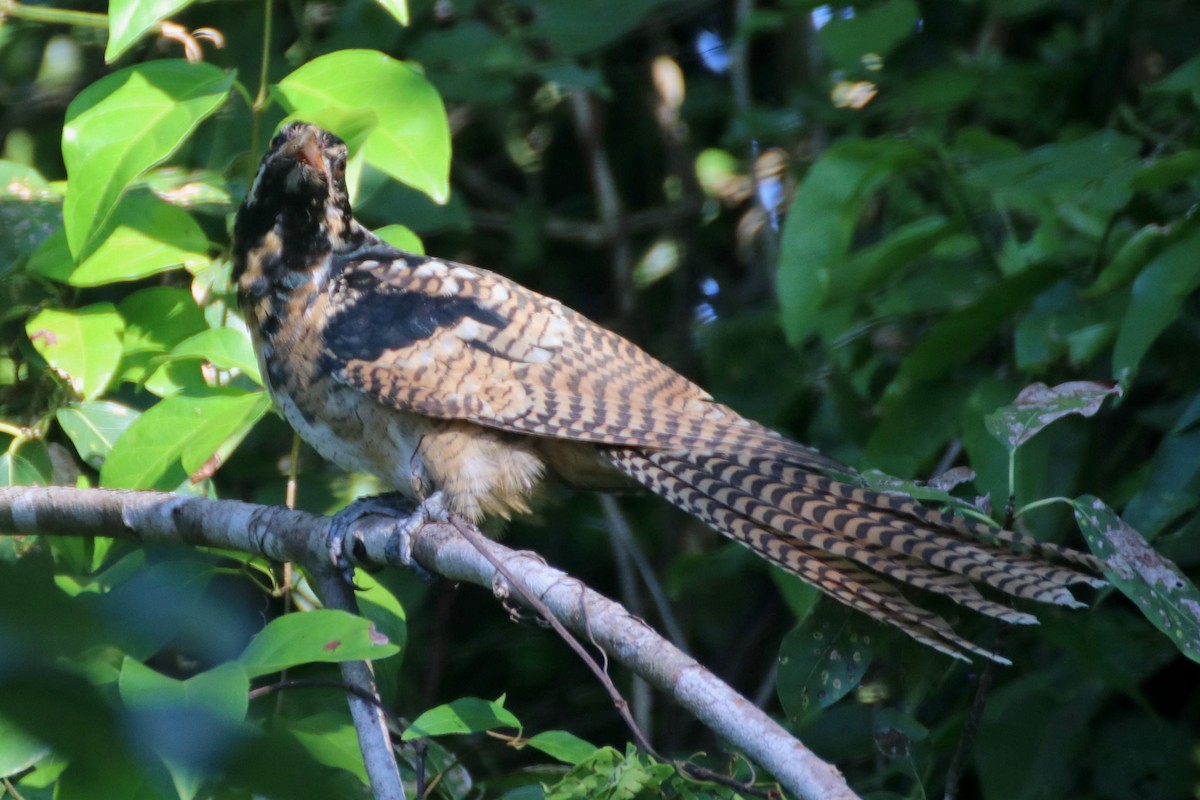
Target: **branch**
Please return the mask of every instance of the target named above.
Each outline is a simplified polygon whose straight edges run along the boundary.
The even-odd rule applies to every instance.
[[[772,773],[786,790],[808,800],[848,800],[855,797],[836,768],[820,760],[767,715],[619,605],[528,553],[513,551],[493,541],[485,541],[490,557],[513,573],[571,630],[592,640],[608,654],[675,699],[711,729]],[[216,501],[156,493],[90,489],[13,487],[0,489],[0,530],[28,534],[105,536],[139,541],[237,549],[275,560],[322,564],[331,520],[301,512],[228,500]],[[428,524],[414,536],[414,556],[422,566],[451,580],[478,584],[505,598],[512,591],[494,565],[450,524]],[[401,566],[387,534],[376,526],[363,531],[361,562],[381,566]]]
[[[347,699],[363,756],[373,796],[377,800],[407,800],[390,738],[387,717],[377,702],[373,703],[352,692]],[[311,569],[326,607],[346,611],[356,615],[360,613],[353,589],[343,579],[340,573],[330,568]],[[379,696],[370,662],[362,660],[343,661],[339,665],[344,682],[378,700]]]

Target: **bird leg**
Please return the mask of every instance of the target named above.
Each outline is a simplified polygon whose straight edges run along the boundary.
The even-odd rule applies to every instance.
[[[385,548],[389,562],[397,560],[428,581],[435,577],[413,559],[413,535],[426,524],[448,520],[448,514],[442,492],[436,492],[417,504],[399,492],[360,498],[335,515],[327,541],[327,550],[331,562],[348,583],[353,584],[353,569],[366,561],[365,538],[368,533],[378,530],[387,532],[388,538]]]

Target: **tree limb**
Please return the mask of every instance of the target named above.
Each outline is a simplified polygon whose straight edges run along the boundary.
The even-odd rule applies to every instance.
[[[763,712],[620,606],[527,552],[515,552],[493,541],[485,542],[493,559],[521,578],[568,628],[591,639],[611,656],[672,697],[714,731],[772,773],[786,790],[808,800],[846,800],[856,797],[836,768],[822,761]],[[279,561],[322,564],[331,520],[302,512],[228,500],[218,501],[157,493],[53,487],[0,487],[0,531],[28,534],[103,536],[141,541],[236,549]],[[428,524],[414,536],[414,557],[423,567],[450,580],[468,582],[491,588],[501,598],[511,590],[494,565],[449,524]],[[366,532],[355,554],[366,564],[401,566],[390,538],[376,526]]]

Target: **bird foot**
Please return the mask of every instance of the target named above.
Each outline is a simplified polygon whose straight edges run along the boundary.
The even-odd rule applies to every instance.
[[[398,561],[425,579],[432,581],[435,576],[419,565],[413,558],[413,536],[426,524],[437,521],[445,521],[448,517],[443,494],[438,491],[417,505],[399,492],[360,498],[334,516],[326,546],[330,561],[348,583],[352,585],[354,568],[367,562],[365,539],[369,532],[385,531],[388,537],[385,547],[387,562]]]

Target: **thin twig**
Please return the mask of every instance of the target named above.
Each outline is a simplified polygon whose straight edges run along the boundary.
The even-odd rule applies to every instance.
[[[659,759],[659,757],[630,713],[628,704],[612,682],[606,671],[565,627],[542,601],[536,597],[513,573],[491,554],[483,542],[483,536],[456,516],[452,516],[450,522],[458,531],[504,578],[525,603],[537,611],[594,674],[609,695],[619,714],[626,723],[639,747]]]
[[[973,745],[974,739],[981,722],[986,702],[994,676],[994,663],[989,661],[982,671],[972,705],[964,724],[962,734],[947,770],[944,796],[945,800],[956,800],[966,759]]]
[[[623,318],[633,312],[635,298],[632,276],[632,254],[628,233],[624,225],[621,203],[615,180],[604,145],[601,123],[596,115],[592,97],[584,91],[578,90],[571,94],[571,107],[576,126],[590,169],[601,224],[612,253],[612,275],[620,314]]]
[[[464,523],[460,518],[452,516],[451,523],[458,531],[505,579],[522,600],[537,611],[595,675],[611,698],[619,714],[626,723],[639,747],[657,760],[672,764],[682,773],[698,780],[709,781],[734,788],[739,791],[757,796],[770,797],[771,792],[738,781],[704,767],[685,762],[668,760],[656,751],[634,719],[628,705],[607,674],[607,662],[603,668],[565,627],[551,610],[498,559],[491,554],[486,546],[486,540],[477,529]]]

